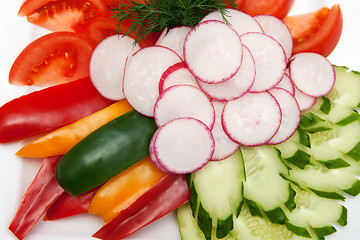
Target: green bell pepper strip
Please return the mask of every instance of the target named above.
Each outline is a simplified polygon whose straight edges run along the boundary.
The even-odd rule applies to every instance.
[[[56,178],[59,184],[68,192],[73,195],[78,195],[93,189],[144,158],[149,155],[149,144],[153,134],[157,128],[154,119],[142,115],[134,110],[132,110],[127,113],[109,122],[93,132],[77,144],[64,155],[57,165],[55,171]]]

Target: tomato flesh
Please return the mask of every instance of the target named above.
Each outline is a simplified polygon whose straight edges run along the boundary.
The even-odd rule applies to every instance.
[[[242,11],[252,16],[261,15],[261,14],[272,15],[280,19],[286,17],[292,6],[294,2],[294,0],[244,0],[244,1],[241,8]]]
[[[82,24],[87,20],[96,16],[108,10],[106,6],[102,1],[98,0],[59,0],[55,1],[47,0],[26,0],[20,9],[18,14],[22,16],[27,16],[28,21],[34,24],[45,28],[51,31],[74,31],[74,28]]]
[[[341,36],[343,24],[343,19],[342,12],[339,5],[337,4],[330,9],[326,7],[319,9],[318,11],[300,15],[286,17],[283,20],[288,27],[292,35],[294,44],[293,53],[294,54],[302,52],[314,52],[322,55],[326,57],[334,50]]]
[[[10,70],[9,79],[9,83],[16,85],[26,85],[49,86],[71,81],[88,76],[90,57],[94,47],[93,43],[75,33],[67,32],[55,32],[43,36],[29,44],[20,54],[14,62]]]

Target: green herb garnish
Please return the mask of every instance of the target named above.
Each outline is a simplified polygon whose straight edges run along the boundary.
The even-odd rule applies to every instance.
[[[119,31],[121,30],[121,23],[125,20],[130,20],[130,27],[124,32],[121,34],[135,36],[137,42],[142,40],[151,33],[160,31],[178,26],[186,26],[195,27],[201,19],[209,13],[215,11],[219,11],[221,14],[225,22],[228,23],[226,19],[227,13],[226,8],[229,6],[236,8],[235,0],[145,0],[141,2],[137,0],[132,0],[128,3],[119,2],[117,7],[113,8],[113,16],[118,22],[117,26]]]

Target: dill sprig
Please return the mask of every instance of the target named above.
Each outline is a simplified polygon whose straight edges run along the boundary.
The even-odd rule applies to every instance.
[[[135,36],[136,41],[140,41],[147,37],[150,33],[172,28],[178,26],[186,26],[195,27],[204,16],[211,12],[216,11],[220,12],[225,22],[228,23],[226,19],[227,13],[226,9],[229,5],[235,8],[236,6],[234,0],[144,0],[140,2],[137,0],[131,0],[127,3],[119,2],[117,7],[113,8],[113,16],[117,21],[117,26],[120,33],[121,27],[121,23],[126,20],[130,20],[130,27],[124,32],[122,34],[131,36]]]

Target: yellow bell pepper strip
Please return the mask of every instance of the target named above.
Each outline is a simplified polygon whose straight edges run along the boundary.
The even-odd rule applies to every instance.
[[[136,201],[123,211],[110,222],[106,224],[98,231],[93,236],[93,237],[106,240],[118,240],[123,239],[149,224],[164,216],[189,201],[190,195],[190,191],[187,184],[185,175],[169,174],[163,178],[156,184],[142,195]]]
[[[20,240],[24,238],[34,226],[42,216],[52,204],[64,191],[57,182],[55,178],[54,171],[55,167],[59,160],[61,156],[54,156],[56,157],[45,158],[37,174],[31,184],[28,188],[18,208],[16,213],[11,222],[9,226],[9,230]]]
[[[103,125],[118,117],[131,110],[132,108],[126,100],[122,100],[79,120],[47,134],[21,148],[16,154],[21,157],[44,157],[62,155],[66,153],[75,145],[89,134]]]
[[[90,204],[89,211],[90,214],[100,215],[105,222],[109,222],[118,215],[121,211],[125,209],[149,189],[163,178],[166,174],[158,169],[152,162],[149,157],[147,157],[114,177],[107,182],[98,190]]]

